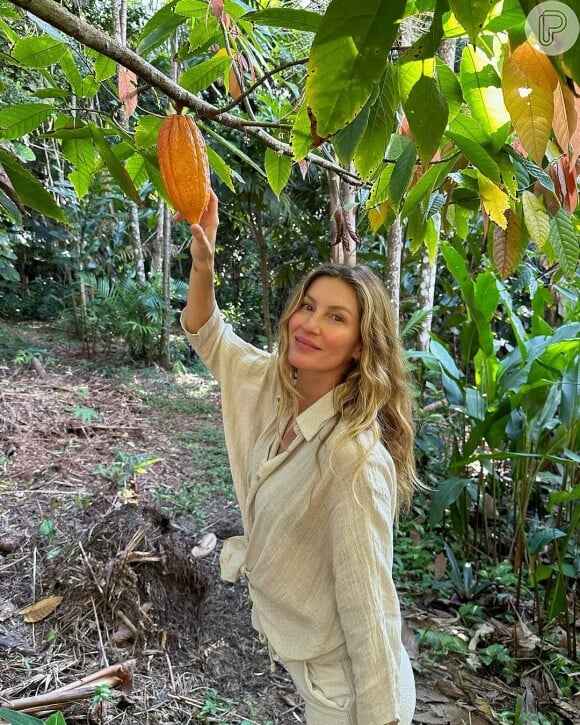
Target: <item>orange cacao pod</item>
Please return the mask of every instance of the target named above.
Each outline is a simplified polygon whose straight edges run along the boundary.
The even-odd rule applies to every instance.
[[[158,137],[158,157],[160,171],[164,186],[175,209],[182,214],[190,224],[197,224],[208,205],[210,192],[210,176],[206,145],[201,133],[191,116],[173,114],[166,117],[161,125]]]

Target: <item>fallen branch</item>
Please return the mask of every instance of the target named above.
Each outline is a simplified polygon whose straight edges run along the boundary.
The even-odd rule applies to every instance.
[[[128,661],[107,667],[65,686],[44,694],[12,700],[0,703],[2,707],[31,714],[41,711],[48,712],[59,710],[63,705],[83,699],[91,698],[97,694],[100,687],[107,686],[112,688],[119,687],[123,695],[129,695],[132,690],[132,677],[135,660]]]

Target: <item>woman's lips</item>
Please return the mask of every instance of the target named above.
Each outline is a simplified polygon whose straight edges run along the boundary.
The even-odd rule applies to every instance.
[[[320,348],[315,345],[304,338],[299,336],[294,337],[295,342],[299,348],[307,350],[320,350]]]

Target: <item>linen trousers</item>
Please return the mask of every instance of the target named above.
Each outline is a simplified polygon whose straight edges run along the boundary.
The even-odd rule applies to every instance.
[[[359,723],[356,714],[356,700],[351,661],[347,658],[332,662],[294,660],[281,660],[282,664],[286,668],[305,703],[306,725],[369,725],[365,723]],[[411,725],[415,707],[415,692],[413,671],[407,652],[403,649],[400,676],[401,688],[400,725]]]

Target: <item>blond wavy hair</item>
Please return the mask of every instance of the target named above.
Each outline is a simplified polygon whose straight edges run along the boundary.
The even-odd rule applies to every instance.
[[[356,295],[360,316],[360,333],[362,344],[360,359],[352,362],[341,384],[334,388],[335,407],[346,424],[345,431],[335,443],[335,447],[351,440],[358,444],[361,452],[357,473],[361,470],[370,451],[365,449],[360,441],[360,434],[370,429],[376,441],[380,440],[389,452],[394,462],[397,476],[397,510],[409,509],[414,489],[419,485],[415,469],[412,399],[403,349],[398,337],[392,306],[381,280],[366,266],[350,266],[332,263],[323,265],[310,272],[293,292],[280,319],[277,370],[281,393],[278,421],[280,427],[289,413],[297,414],[299,395],[294,385],[296,372],[288,362],[289,333],[288,324],[290,316],[298,310],[308,289],[315,279],[324,276],[340,279],[348,284]]]

